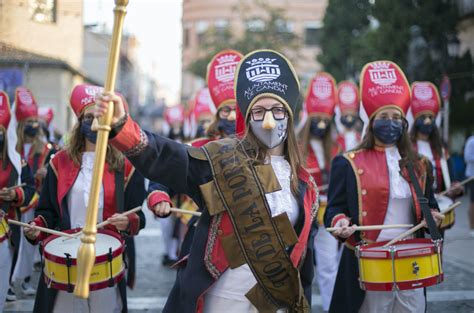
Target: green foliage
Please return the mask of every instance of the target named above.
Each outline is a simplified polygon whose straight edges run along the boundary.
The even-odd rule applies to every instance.
[[[394,61],[407,72],[409,44],[411,40],[410,27],[416,25],[420,27],[422,35],[428,45],[427,56],[419,70],[414,73],[414,79],[431,81],[438,86],[444,73],[448,74],[452,82],[451,112],[450,119],[453,129],[467,127],[472,123],[472,114],[467,114],[472,108],[472,100],[470,104],[465,94],[472,91],[474,84],[474,69],[471,56],[467,54],[460,58],[450,59],[447,52],[448,37],[456,32],[456,26],[459,21],[458,13],[455,1],[401,0],[394,1],[386,0],[353,0],[349,1],[341,0],[329,0],[322,33],[321,47],[323,52],[318,58],[328,72],[335,76],[338,81],[347,78],[358,80],[358,76],[364,64],[371,61],[384,59]]]
[[[233,49],[245,54],[257,49],[273,49],[279,51],[287,51],[285,50],[297,51],[301,44],[301,39],[292,32],[288,31],[286,27],[288,21],[284,14],[284,9],[270,6],[268,1],[255,1],[256,8],[251,11],[243,0],[235,9],[239,15],[239,19],[244,21],[245,26],[259,20],[258,25],[252,28],[247,27],[242,35],[237,35],[229,28],[219,31],[215,28],[211,28],[204,34],[203,39],[200,43],[199,51],[204,51],[203,55],[190,64],[187,70],[197,76],[204,78],[206,77],[207,65],[215,54],[220,51],[227,48]]]

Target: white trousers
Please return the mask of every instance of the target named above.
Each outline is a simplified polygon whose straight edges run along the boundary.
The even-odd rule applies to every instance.
[[[64,291],[58,291],[54,307],[53,313],[62,313],[66,312],[75,313],[120,313],[123,307],[118,286],[95,291],[91,291],[88,299],[83,299],[75,297],[73,293],[69,293]]]
[[[29,243],[24,236],[23,227],[21,227],[20,232],[20,244],[17,261],[15,267],[12,279],[12,282],[19,281],[23,281],[27,277],[31,276],[33,269],[35,249],[37,248]],[[32,209],[21,215],[21,222],[27,223],[34,218],[34,210]]]
[[[358,313],[378,313],[382,312],[387,313],[421,313],[425,312],[425,300],[423,288],[418,289],[399,291],[367,291],[365,297],[364,301]]]
[[[9,245],[8,239],[0,243],[0,312],[3,312],[6,298],[7,292],[9,288],[9,279],[12,262],[13,252]]]
[[[173,234],[175,222],[175,218],[171,216],[167,218],[160,218],[159,221],[162,232],[162,236],[165,248],[164,251],[170,259],[177,260],[178,258],[178,245],[179,243],[177,238],[173,238]]]
[[[319,227],[317,234],[314,240],[314,245],[316,260],[316,277],[322,300],[322,306],[324,311],[329,311],[329,308],[335,283],[342,249],[339,249],[337,240],[328,232],[323,227]]]
[[[258,313],[258,310],[252,305],[250,301],[244,301],[232,299],[225,298],[210,294],[206,294],[205,297],[203,313]],[[275,313],[285,313],[288,311],[285,309],[280,309]]]

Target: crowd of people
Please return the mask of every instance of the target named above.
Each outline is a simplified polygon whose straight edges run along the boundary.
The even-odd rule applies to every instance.
[[[0,312],[6,301],[15,301],[14,283],[18,283],[24,295],[35,295],[34,312],[127,312],[127,288],[135,288],[135,237],[146,224],[144,212],[136,209],[146,200],[147,206],[161,222],[164,252],[162,264],[176,269],[177,275],[163,312],[241,313],[246,312],[310,312],[313,280],[317,282],[324,312],[424,312],[426,308],[425,288],[443,281],[440,249],[443,234],[454,224],[454,218],[447,219],[444,210],[464,193],[464,186],[453,178],[449,152],[440,135],[438,124],[441,102],[436,85],[425,81],[409,83],[401,69],[391,61],[372,61],[362,68],[359,85],[351,81],[336,82],[331,73],[317,72],[304,92],[291,62],[281,53],[270,50],[258,50],[245,55],[233,50],[224,50],[214,56],[207,67],[207,86],[198,92],[188,107],[174,106],[165,111],[166,128],[162,136],[142,129],[129,113],[127,102],[122,95],[105,93],[102,87],[82,84],[71,90],[70,106],[77,119],[66,140],[56,141],[52,127],[53,111],[39,108],[31,91],[24,87],[17,87],[12,107],[6,92],[0,92],[0,219]],[[78,237],[85,224],[93,174],[97,136],[93,121],[105,114],[109,103],[113,103],[113,116],[99,196],[98,222],[107,224],[98,233],[96,266],[89,299],[80,299],[73,296]],[[402,241],[389,244],[392,250],[428,245],[431,257],[439,261],[431,276],[411,284],[393,275],[388,282],[377,276],[371,282],[363,270],[364,256],[370,255],[377,270],[377,252],[369,252],[400,236]],[[467,176],[474,176],[474,140],[471,136],[466,145]],[[470,223],[474,230],[474,184],[470,182]],[[38,286],[32,286],[30,280],[35,264],[42,271]],[[422,260],[417,258],[408,270],[417,277]],[[411,227],[424,222],[428,226],[405,236]],[[25,227],[10,223],[16,220],[30,225]],[[52,235],[43,229],[55,230],[58,234]]]

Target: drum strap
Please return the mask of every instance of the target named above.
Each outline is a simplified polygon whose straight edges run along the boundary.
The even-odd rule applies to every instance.
[[[115,194],[117,209],[117,213],[121,213],[124,212],[124,172],[123,170],[121,171],[115,171]]]
[[[8,180],[7,186],[9,187],[11,186],[15,186],[16,183],[18,178],[18,174],[14,167],[12,167]],[[1,209],[6,213],[8,213],[8,209],[10,205],[10,202],[4,201],[3,202]]]
[[[409,176],[417,197],[417,200],[421,208],[423,214],[427,223],[432,239],[436,240],[441,239],[441,236],[434,220],[431,214],[431,211],[428,205],[428,200],[423,193],[417,178],[416,177],[414,169],[412,162],[406,162],[406,168],[408,172]]]

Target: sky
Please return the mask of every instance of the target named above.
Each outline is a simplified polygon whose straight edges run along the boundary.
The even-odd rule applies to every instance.
[[[179,101],[179,97],[181,78],[181,52],[182,30],[181,24],[182,8],[182,0],[130,0],[127,9],[127,13],[124,23],[124,32],[135,35],[138,39],[140,44],[139,57],[140,66],[146,72],[155,77],[169,105]],[[113,14],[114,0],[84,0],[84,24],[106,24],[110,30],[113,24]]]

